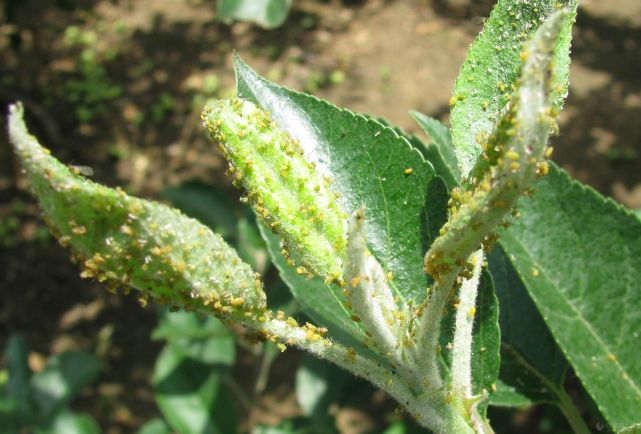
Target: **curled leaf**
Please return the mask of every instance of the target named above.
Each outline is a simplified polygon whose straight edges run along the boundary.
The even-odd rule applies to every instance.
[[[540,27],[524,49],[519,85],[490,136],[482,143],[484,151],[481,158],[470,174],[468,182],[460,188],[453,189],[450,204],[450,215],[439,236],[425,256],[425,269],[438,281],[463,265],[469,256],[482,242],[487,249],[497,237],[493,231],[513,208],[519,198],[530,188],[536,177],[547,173],[546,150],[551,127],[554,123],[553,102],[550,97],[552,81],[551,70],[555,44],[569,12],[563,10],[554,14]]]
[[[259,316],[265,309],[265,295],[260,281],[247,264],[243,263],[234,250],[224,242],[222,238],[197,221],[183,215],[178,211],[158,203],[129,196],[122,190],[109,188],[87,180],[57,160],[28,133],[23,118],[23,108],[20,104],[9,107],[9,132],[13,145],[31,183],[33,192],[40,202],[47,222],[60,243],[72,249],[75,260],[82,264],[81,277],[94,278],[112,288],[131,286],[143,292],[143,300],[150,296],[161,302],[186,308],[210,311],[220,316],[240,319]]]
[[[205,108],[202,118],[212,137],[217,142],[230,164],[229,172],[234,176],[236,183],[244,186],[248,193],[247,200],[251,202],[258,216],[266,226],[279,235],[284,242],[285,248],[283,252],[292,264],[298,262],[298,273],[303,274],[313,273],[327,280],[338,280],[342,272],[342,259],[345,253],[345,232],[346,216],[337,203],[336,196],[331,187],[331,179],[320,175],[313,164],[306,160],[298,143],[272,121],[268,114],[249,101],[234,98],[214,102]]]

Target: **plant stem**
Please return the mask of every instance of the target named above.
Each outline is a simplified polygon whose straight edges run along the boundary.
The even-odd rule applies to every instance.
[[[573,430],[577,434],[589,434],[592,432],[583,419],[570,397],[564,389],[560,389],[556,390],[559,401],[558,405]]]
[[[591,431],[582,418],[572,400],[563,387],[555,384],[539,372],[510,345],[503,342],[502,346],[512,353],[512,354],[523,367],[529,371],[539,379],[554,395],[558,400],[557,404],[575,433],[578,434],[589,434]]]
[[[445,400],[445,393],[429,393],[416,398],[406,406],[409,412],[415,417],[419,424],[431,430],[437,434],[487,434],[483,432],[476,432],[458,409],[453,406],[451,402]],[[436,413],[440,416],[436,421],[433,417],[431,413]]]
[[[485,252],[481,249],[472,254],[470,259],[474,265],[472,276],[462,282],[459,294],[459,301],[455,321],[455,328],[453,341],[452,364],[452,390],[461,392],[466,398],[472,398],[471,366],[472,348],[472,336],[475,313],[475,308],[479,282]]]
[[[308,332],[302,327],[292,325],[285,321],[271,318],[255,327],[248,325],[252,328],[263,330],[270,336],[281,342],[298,347],[322,359],[329,361],[370,382],[388,393],[407,409],[423,426],[437,433],[473,433],[467,424],[468,431],[462,431],[458,428],[452,430],[453,424],[463,426],[459,415],[446,403],[442,394],[433,394],[433,399],[422,399],[413,392],[415,385],[408,385],[398,371],[392,371],[387,367],[358,354],[353,350],[338,343],[324,339],[310,339]]]
[[[416,338],[416,350],[415,357],[417,364],[425,369],[426,382],[431,389],[438,389],[442,387],[443,382],[440,376],[437,357],[438,351],[436,350],[440,336],[441,324],[445,307],[450,296],[459,270],[455,272],[443,277],[442,281],[434,283],[425,308],[420,318]]]
[[[302,327],[290,325],[287,321],[272,318],[254,328],[264,330],[269,336],[275,338],[279,342],[300,348],[311,353],[317,357],[327,360],[345,369],[358,376],[366,379],[378,387],[392,394],[405,396],[410,393],[407,384],[386,366],[376,362],[359,354],[354,350],[329,339],[310,337],[308,331]]]

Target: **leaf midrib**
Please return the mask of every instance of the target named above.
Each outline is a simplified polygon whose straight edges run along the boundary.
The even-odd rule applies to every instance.
[[[554,281],[548,278],[547,274],[544,270],[540,270],[539,278],[544,278],[549,285],[553,286],[557,293],[575,314],[575,318],[581,322],[599,345],[606,350],[604,354],[606,358],[611,354],[609,346],[607,346],[578,309],[569,300]],[[637,384],[632,379],[626,370],[620,363],[617,357],[612,362],[617,369],[622,373],[621,377],[632,386],[637,393],[638,397],[641,398],[641,390]],[[517,243],[532,264],[536,263],[523,244],[516,237],[509,236],[510,241]],[[533,293],[529,291],[530,294],[539,308],[548,311],[548,309],[544,306],[541,307]],[[549,327],[562,350],[565,347],[558,342],[559,338],[557,337],[553,327]],[[525,280],[516,266],[515,271],[524,282]],[[507,233],[502,236],[506,237]],[[574,368],[577,369],[576,365]]]

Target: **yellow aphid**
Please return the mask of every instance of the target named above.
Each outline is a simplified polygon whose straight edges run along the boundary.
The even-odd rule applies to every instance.
[[[134,201],[129,204],[128,209],[131,214],[135,216],[140,214],[143,210],[143,206],[137,201]]]
[[[475,307],[471,307],[468,312],[468,316],[469,318],[473,318],[476,312],[476,308]]]
[[[292,327],[297,327],[298,325],[297,321],[293,318],[292,317],[288,317],[286,321],[287,324]]]
[[[544,176],[548,174],[549,172],[549,164],[545,161],[541,162],[540,162],[537,167],[537,174],[541,176]]]
[[[515,161],[520,159],[520,155],[517,152],[510,150],[511,151],[507,151],[505,155],[507,159]]]
[[[89,268],[86,268],[80,273],[80,277],[86,279],[92,278],[96,276],[96,274],[95,270]]]
[[[239,307],[243,305],[245,301],[244,298],[240,297],[236,297],[238,298],[233,298],[231,301],[231,305],[234,307]]]
[[[71,229],[71,232],[76,235],[82,235],[86,234],[87,230],[85,226],[76,226]]]
[[[120,232],[126,235],[130,236],[133,234],[133,230],[129,225],[123,224],[120,228]]]
[[[361,280],[361,278],[360,276],[356,276],[350,280],[350,285],[354,288],[358,286]]]
[[[413,173],[413,169],[411,168],[407,168],[404,170],[404,174],[409,175]]]

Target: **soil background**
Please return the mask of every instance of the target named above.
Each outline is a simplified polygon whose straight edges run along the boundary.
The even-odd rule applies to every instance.
[[[417,110],[447,122],[448,103],[455,79],[467,49],[491,9],[492,1],[440,0],[296,0],[286,23],[278,29],[266,31],[247,23],[217,23],[213,0],[2,0],[0,6],[0,101],[3,107],[19,99],[25,103],[30,127],[61,161],[92,168],[94,180],[149,198],[158,198],[163,188],[196,179],[215,186],[232,197],[239,196],[225,177],[222,159],[199,124],[199,113],[205,98],[227,96],[234,93],[233,50],[262,75],[292,88],[306,91],[344,107],[382,117],[425,139],[407,112]],[[33,349],[29,361],[36,370],[49,355],[76,348],[103,349],[104,369],[98,382],[86,389],[73,406],[95,416],[105,433],[129,433],[159,414],[149,383],[154,361],[162,344],[148,339],[158,317],[153,309],[142,309],[134,296],[108,294],[96,284],[79,278],[77,268],[68,261],[68,254],[48,236],[4,135],[0,137],[0,349],[11,332],[22,332]],[[641,208],[641,114],[641,4],[639,0],[583,0],[573,39],[570,95],[560,119],[561,134],[554,139],[555,160],[577,178],[632,209]],[[289,350],[275,365],[266,390],[244,416],[246,429],[258,422],[274,423],[300,413],[293,392],[291,375],[300,355]],[[378,432],[394,405],[375,393],[366,409],[352,409],[338,419],[342,432]],[[540,422],[544,410],[538,408],[510,414],[509,432],[546,432]],[[241,352],[241,366],[256,364],[251,355]],[[239,369],[240,384],[250,382]]]

